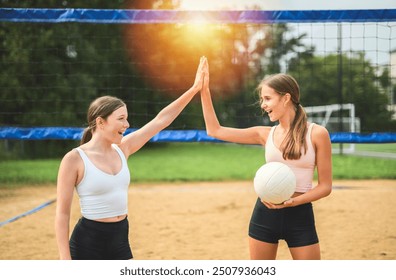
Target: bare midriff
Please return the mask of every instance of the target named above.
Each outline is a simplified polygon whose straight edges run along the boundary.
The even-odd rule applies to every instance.
[[[109,223],[114,222],[118,222],[125,219],[127,215],[125,214],[123,215],[112,217],[100,219],[96,219],[95,221],[100,222]]]

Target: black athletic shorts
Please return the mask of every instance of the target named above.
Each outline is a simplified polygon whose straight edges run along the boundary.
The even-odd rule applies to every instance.
[[[125,260],[132,259],[133,257],[128,238],[129,232],[129,223],[127,218],[121,221],[108,223],[93,221],[83,217],[77,222],[70,239],[70,246],[71,256],[73,260]]]
[[[312,202],[294,207],[290,207],[281,209],[268,209],[258,197],[251,218],[249,228],[249,236],[254,239],[265,242],[277,244],[280,239],[286,240],[288,247],[300,247],[315,244],[319,242],[316,230]]]

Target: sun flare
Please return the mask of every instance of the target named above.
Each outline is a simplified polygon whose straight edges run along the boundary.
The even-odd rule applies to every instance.
[[[181,3],[181,9],[188,10],[206,10],[215,9],[217,5],[213,5],[213,1],[201,0],[202,1],[193,0],[195,1],[183,0]]]
[[[180,0],[180,9],[187,10],[224,10],[237,9],[235,10],[245,9],[248,7],[263,5],[268,5],[268,1],[256,0]],[[269,2],[273,3],[273,2],[277,3],[279,0],[272,0]]]

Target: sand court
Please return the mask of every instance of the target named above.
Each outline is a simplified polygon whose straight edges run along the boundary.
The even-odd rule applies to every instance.
[[[130,240],[135,259],[142,260],[243,260],[249,259],[247,231],[250,217],[256,198],[251,181],[241,182],[222,182],[131,184],[129,194]],[[314,203],[315,218],[321,247],[322,259],[331,260],[396,260],[396,208],[392,205],[396,194],[396,180],[336,181],[333,185],[333,191],[330,196]],[[0,227],[0,260],[50,260],[58,258],[54,228],[55,202],[35,213],[26,216]],[[0,222],[10,219],[56,197],[56,185],[28,186],[12,190],[0,189]],[[284,241],[280,241],[278,259],[291,259],[288,249]],[[73,203],[71,229],[80,216],[77,196]]]

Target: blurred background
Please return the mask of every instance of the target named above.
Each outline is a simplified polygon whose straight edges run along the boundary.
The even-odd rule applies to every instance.
[[[99,23],[63,22],[52,23],[0,21],[0,101],[0,128],[15,127],[25,128],[38,127],[73,127],[82,128],[86,126],[86,112],[90,102],[98,96],[107,95],[117,96],[126,102],[129,112],[129,121],[132,128],[139,128],[150,120],[166,105],[180,95],[192,85],[200,56],[205,55],[209,59],[211,89],[220,122],[224,125],[243,127],[255,125],[273,125],[259,108],[256,87],[266,75],[281,72],[289,73],[298,80],[301,90],[301,101],[312,121],[326,125],[330,132],[391,133],[396,131],[395,97],[396,91],[396,21],[360,22],[307,22],[302,21],[267,23],[210,23],[198,17],[194,23],[110,24]],[[1,8],[118,9],[223,9],[247,9],[252,10],[269,9],[260,5],[260,1],[212,1],[212,6],[205,1],[136,0],[132,1],[12,1],[0,0]],[[0,142],[0,159],[18,159],[57,158],[78,144],[78,140],[23,140],[2,138]],[[171,126],[169,130],[205,130],[199,96],[198,95]],[[339,150],[348,151],[351,147],[342,143],[334,146]]]

